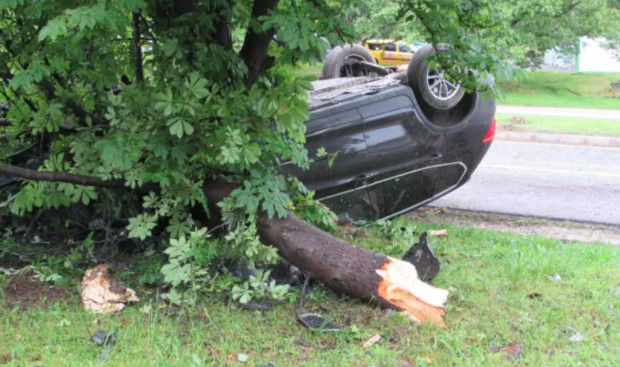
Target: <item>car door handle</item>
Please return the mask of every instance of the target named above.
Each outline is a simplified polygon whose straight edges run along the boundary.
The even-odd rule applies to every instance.
[[[440,153],[436,153],[430,156],[430,157],[425,160],[430,161],[432,161],[437,160],[443,157],[442,156]]]

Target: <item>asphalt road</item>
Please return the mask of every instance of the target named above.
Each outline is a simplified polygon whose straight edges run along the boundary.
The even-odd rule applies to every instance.
[[[469,182],[446,196],[433,202],[430,206],[531,216],[620,225],[620,148],[517,142],[496,140]]]

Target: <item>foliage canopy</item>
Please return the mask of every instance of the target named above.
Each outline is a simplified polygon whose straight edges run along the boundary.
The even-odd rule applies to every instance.
[[[172,0],[89,0],[0,0],[0,158],[5,175],[11,163],[60,174],[42,181],[25,181],[18,190],[10,192],[6,202],[14,214],[22,215],[36,208],[54,208],[80,202],[87,205],[96,200],[98,210],[111,220],[125,217],[131,237],[145,238],[162,226],[177,247],[204,232],[190,208],[208,207],[202,187],[212,179],[223,178],[240,184],[221,208],[230,226],[228,245],[190,256],[183,255],[176,265],[183,269],[195,262],[207,262],[219,252],[253,261],[274,259],[274,250],[261,247],[255,236],[254,214],[263,209],[271,216],[284,216],[287,210],[301,211],[317,225],[332,226],[332,217],[295,178],[282,176],[278,162],[288,161],[305,168],[310,163],[305,146],[306,95],[311,83],[294,75],[295,64],[313,62],[333,44],[351,42],[361,35],[413,37],[414,32],[433,44],[446,43],[452,46],[441,61],[471,72],[462,75],[470,87],[490,82],[489,73],[502,78],[511,78],[515,60],[524,61],[529,53],[572,43],[577,35],[604,35],[618,40],[618,2],[602,0],[501,0],[402,0],[390,2],[371,0],[356,2],[329,0]],[[137,207],[129,205],[109,190],[81,184],[92,181],[63,182],[63,173],[95,178],[101,187],[121,182],[140,196]],[[37,152],[18,163],[22,151]]]

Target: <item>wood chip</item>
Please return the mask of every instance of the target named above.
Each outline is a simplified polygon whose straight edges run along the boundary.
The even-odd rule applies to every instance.
[[[103,265],[99,265],[94,268],[87,270],[81,283],[81,298],[85,309],[98,313],[113,313],[121,311],[128,302],[139,302],[134,290],[123,286],[109,274],[108,269]]]
[[[379,334],[375,334],[365,342],[363,344],[363,348],[367,348],[377,343],[381,340],[381,336]]]
[[[448,236],[449,233],[448,233],[447,229],[441,229],[439,230],[432,230],[428,231],[428,234],[431,236]]]

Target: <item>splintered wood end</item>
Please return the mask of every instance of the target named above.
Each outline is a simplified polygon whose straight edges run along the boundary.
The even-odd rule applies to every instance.
[[[392,258],[390,258],[376,272],[382,279],[378,285],[377,292],[379,296],[392,305],[409,313],[421,322],[430,321],[443,327],[445,324],[443,318],[445,311],[443,307],[447,301],[448,291],[434,287],[421,281],[418,277],[416,269],[411,263]]]

